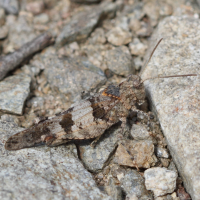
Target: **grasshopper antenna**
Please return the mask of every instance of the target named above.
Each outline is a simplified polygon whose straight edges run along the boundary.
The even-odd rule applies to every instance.
[[[142,81],[141,80],[141,84],[145,81],[147,80],[161,78],[165,78],[180,77],[193,76],[197,76],[197,74],[186,74],[182,75],[178,75],[164,76],[158,76],[145,79]],[[151,53],[149,58],[147,62],[146,63],[144,68],[146,68],[146,67],[150,61],[155,51],[160,43],[163,39],[164,38],[161,38],[156,45],[153,50],[152,53]]]

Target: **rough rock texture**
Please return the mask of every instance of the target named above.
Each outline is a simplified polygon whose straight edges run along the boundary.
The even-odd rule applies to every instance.
[[[0,82],[0,111],[5,112],[12,113],[20,115],[22,115],[23,111],[24,103],[29,94],[30,90],[30,87],[31,79],[28,75],[22,74],[17,75],[11,76],[7,78]]]
[[[82,164],[78,159],[75,145],[62,146],[55,148],[41,147],[33,148],[16,151],[6,151],[3,146],[8,136],[22,130],[22,129],[11,123],[0,121],[0,186],[1,190],[0,195],[0,199],[35,199],[39,200],[46,199],[82,199],[86,200],[91,199],[95,199],[99,200],[104,199],[112,199],[101,192],[97,187],[90,173],[86,171]]]
[[[104,57],[104,61],[108,68],[110,70],[116,74],[118,75],[127,76],[133,73],[133,71],[134,71],[132,58],[129,51],[127,47],[123,46],[122,47],[118,47],[112,50],[110,50],[106,52]]]
[[[0,7],[4,8],[7,13],[16,15],[17,13],[18,15],[19,4],[18,6],[18,1],[16,0],[8,0],[10,1],[4,0],[0,0]]]
[[[119,5],[118,4],[110,3],[105,2],[100,6],[89,9],[91,10],[86,10],[79,13],[72,18],[69,22],[63,29],[59,35],[56,40],[56,45],[59,47],[67,43],[73,42],[74,41],[78,41],[86,39],[93,30],[100,20],[101,19],[106,17],[110,15],[113,16],[119,7]]]
[[[137,171],[131,170],[125,174],[121,176],[120,180],[119,180],[122,186],[122,187],[129,198],[133,196],[136,196],[138,199],[143,200],[153,200],[152,193],[146,189],[144,183],[144,179]]]
[[[173,171],[167,170],[166,168],[154,167],[156,168],[147,169],[144,173],[145,181],[145,185],[148,190],[152,190],[155,196],[156,197],[160,196],[165,195],[168,193],[172,193],[175,190],[176,186],[177,173]]]
[[[150,168],[150,166],[154,165],[157,160],[154,154],[154,146],[152,142],[153,141],[148,140],[138,141],[132,140],[128,140],[126,141],[122,141],[120,145],[119,145],[115,154],[115,162],[121,165],[133,167],[142,168]]]
[[[149,80],[144,83],[153,108],[157,114],[164,134],[166,138],[172,157],[183,179],[184,185],[192,197],[193,200],[198,200],[200,196],[200,155],[200,139],[199,135],[200,125],[200,109],[199,100],[200,96],[199,77],[177,77],[174,78]],[[164,38],[153,56],[152,60],[143,72],[143,79],[161,74],[162,75],[171,75],[199,73],[200,51],[199,52],[200,40],[200,21],[193,18],[170,17],[165,19],[159,24],[158,29],[153,38]]]
[[[95,148],[87,144],[88,145],[82,145],[79,147],[80,153],[80,157],[82,160],[86,168],[91,171],[95,172],[102,169],[105,165],[109,158],[116,148],[117,144],[117,142],[121,140],[123,137],[121,129],[120,130],[119,126],[117,126],[107,131],[106,131],[100,140],[96,145]]]
[[[81,93],[84,91],[88,91],[92,88],[96,88],[104,84],[106,80],[106,77],[105,77],[103,72],[98,68],[91,63],[85,58],[80,57],[64,59],[59,59],[56,55],[52,55],[50,60],[48,56],[45,60],[44,58],[45,68],[45,72],[44,70],[45,76],[46,76],[51,88],[57,93],[59,91],[60,94],[68,95],[69,99],[69,100],[74,102],[81,99]],[[87,78],[90,77],[89,79]]]

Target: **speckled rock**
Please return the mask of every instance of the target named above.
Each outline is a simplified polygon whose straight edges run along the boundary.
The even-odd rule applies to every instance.
[[[26,6],[26,10],[30,12],[35,15],[42,13],[43,9],[44,11],[45,6],[44,2],[41,0],[38,1],[28,2]]]
[[[118,9],[121,6],[116,3],[111,3],[105,2],[98,6],[94,7],[89,10],[85,10],[72,17],[72,18],[67,25],[65,25],[63,29],[56,39],[56,46],[58,47],[62,46],[67,43],[73,42],[74,41],[78,41],[86,39],[93,30],[95,27],[99,22],[99,20],[104,18],[110,15],[113,16]]]
[[[17,14],[18,14],[19,9],[18,0],[12,0],[8,1],[4,0],[0,0],[0,7],[4,8],[7,13],[16,15]]]
[[[103,72],[98,68],[89,62],[86,58],[80,57],[72,58],[60,59],[55,55],[51,55],[46,57],[45,56],[44,62],[45,68],[44,72],[48,82],[50,86],[55,93],[63,95],[68,95],[69,100],[66,97],[66,100],[74,102],[79,100],[81,99],[81,95],[83,91],[88,91],[92,88],[97,88],[105,83],[106,79]]]
[[[105,52],[104,59],[105,64],[109,70],[110,70],[116,74],[119,75],[123,76],[127,76],[131,74],[133,74],[134,70],[134,66],[132,58],[130,53],[127,47],[123,46],[122,47],[118,47],[112,50]]]
[[[24,44],[30,41],[36,37],[37,35],[34,30],[34,28],[32,25],[32,17],[26,13],[23,15],[19,15],[17,18],[13,16],[12,15],[7,17],[7,19],[6,24],[9,30],[9,33],[13,33],[8,35],[8,44],[7,42],[4,48],[6,53],[14,51],[14,50],[19,48]]]
[[[1,26],[0,29],[0,39],[2,39],[6,38],[8,34],[8,30],[7,26]]]
[[[132,167],[141,168],[150,168],[150,166],[155,165],[155,164],[157,160],[154,154],[154,146],[152,142],[153,141],[147,140],[140,141],[130,140],[124,140],[126,141],[122,141],[120,145],[119,145],[115,154],[115,156],[114,161],[120,165],[128,166]]]
[[[106,34],[108,42],[109,42],[114,45],[117,46],[125,45],[131,42],[132,38],[132,34],[130,32],[119,27],[115,27],[112,29]]]
[[[198,200],[200,195],[200,160],[199,156],[200,152],[199,146],[200,142],[199,132],[200,128],[200,119],[199,114],[200,110],[199,101],[200,94],[199,85],[199,77],[182,77],[178,78],[157,79],[144,82],[148,96],[152,102],[151,107],[157,114],[170,151],[173,159],[177,167],[179,172],[183,179],[184,185],[191,196],[193,200]],[[152,60],[143,72],[142,79],[149,77],[160,75],[169,75],[188,74],[195,73],[199,74],[199,68],[198,70],[200,54],[199,50],[200,42],[200,21],[193,18],[169,17],[163,20],[159,25],[156,33],[154,34],[153,38],[165,38],[156,50]]]
[[[142,140],[150,138],[150,134],[146,127],[142,124],[133,124],[131,130],[131,137],[132,135],[133,139],[138,140]]]
[[[72,2],[81,3],[85,4],[98,3],[102,1],[103,0],[69,0]]]
[[[127,200],[131,198],[129,197],[135,197],[132,199],[136,200],[135,196],[136,197],[139,199],[144,200],[153,200],[153,196],[152,193],[145,188],[144,179],[137,171],[133,170],[129,170],[129,171],[122,175],[119,180],[121,184],[121,185],[125,192],[128,198],[127,199]]]
[[[0,28],[3,24],[4,26],[5,20],[5,13],[4,9],[0,7]]]
[[[159,146],[155,148],[155,150],[157,157],[165,158],[169,158],[169,153],[166,151],[168,150],[160,146]]]
[[[30,90],[30,88],[31,78],[28,76],[24,74],[21,74],[17,75],[11,76],[7,78],[0,82],[0,111],[3,112],[11,113],[15,114],[22,115],[23,111],[24,103],[29,94]]]
[[[143,56],[144,55],[146,50],[147,50],[148,46],[144,44],[141,42],[140,41],[138,38],[134,38],[132,42],[130,43],[129,44],[129,48],[132,55],[141,56]]]
[[[171,193],[175,190],[176,186],[176,180],[178,176],[174,171],[167,170],[166,168],[154,167],[156,168],[147,169],[144,173],[145,181],[145,185],[148,190],[152,190],[154,194],[155,197],[166,195],[166,194]]]
[[[45,24],[49,22],[49,17],[46,13],[42,13],[42,14],[35,16],[33,21],[34,21],[35,24]]]
[[[96,172],[104,167],[109,158],[116,148],[118,141],[120,141],[123,137],[121,128],[118,127],[120,126],[115,126],[106,131],[102,137],[97,143],[95,147],[91,147],[90,144],[91,143],[87,143],[80,145],[79,149],[80,151],[80,157],[84,164],[87,169],[91,171]]]
[[[81,162],[78,160],[76,148],[73,144],[65,146],[61,146],[56,148],[41,147],[25,149],[17,151],[9,151],[5,150],[3,145],[8,137],[9,136],[17,132],[23,130],[21,129],[11,123],[0,121],[0,187],[3,192],[0,192],[0,199],[31,199],[35,200],[50,199],[81,199],[86,200],[95,199],[99,200],[103,199],[108,200],[112,198],[102,193],[97,187],[90,173],[86,171]]]

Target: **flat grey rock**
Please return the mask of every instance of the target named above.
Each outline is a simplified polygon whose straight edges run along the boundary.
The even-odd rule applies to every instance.
[[[4,8],[7,13],[10,14],[14,14],[14,15],[18,14],[19,10],[18,0],[0,0],[0,7]]]
[[[30,76],[28,76],[24,74],[19,74],[17,75],[11,76],[7,78],[0,82],[0,110],[1,112],[17,114],[18,115],[22,115],[25,101],[29,94],[30,90],[30,86],[31,80]]]
[[[84,91],[88,91],[92,88],[96,88],[103,85],[106,81],[106,78],[104,74],[101,69],[98,68],[91,63],[85,58],[79,57],[74,58],[60,59],[55,55],[49,55],[51,56],[47,56],[44,60],[45,66],[45,72],[44,70],[45,76],[46,76],[50,86],[57,94],[68,95],[69,97],[69,101],[73,101],[73,102],[77,101],[81,99],[81,93]]]
[[[170,152],[179,172],[183,179],[184,185],[191,196],[193,200],[198,200],[200,196],[200,147],[200,108],[199,104],[200,92],[200,82],[199,77],[176,77],[174,78],[149,80],[144,83],[147,91],[148,96],[151,102],[152,109],[157,113],[162,129],[167,141]],[[155,43],[154,37],[156,39],[164,38],[164,39],[156,50],[152,60],[143,72],[142,79],[159,75],[175,75],[196,73],[199,74],[200,53],[199,49],[200,43],[200,21],[193,18],[169,17],[163,20],[159,25],[157,31],[154,35],[152,40]],[[156,44],[151,44],[150,46],[154,46]]]
[[[87,9],[81,12],[80,12],[76,15],[74,15],[67,25],[65,25],[63,29],[56,39],[56,46],[61,47],[59,46],[63,46],[63,45],[74,41],[78,41],[86,39],[93,30],[98,23],[102,19],[109,16],[115,15],[115,12],[119,9],[119,5],[116,3],[111,3],[105,2],[97,6],[90,8],[92,9]]]
[[[125,173],[127,174],[122,175],[120,180],[121,185],[124,190],[126,194],[126,195],[130,197],[134,195],[135,196],[139,199],[142,200],[153,200],[153,196],[152,193],[145,188],[145,184],[144,179],[137,171],[133,170],[130,170]]]
[[[123,46],[119,47],[118,47],[112,50],[110,50],[106,52],[104,57],[104,61],[108,68],[110,70],[116,74],[119,75],[123,76],[127,76],[133,73],[134,69],[134,65],[131,54],[130,53],[127,47]]]
[[[8,151],[4,149],[4,143],[9,136],[23,129],[11,123],[0,121],[0,186],[1,190],[0,195],[0,199],[35,199],[39,200],[46,199],[81,199],[85,200],[92,199],[102,200],[100,199],[108,200],[112,198],[104,194],[99,190],[94,181],[91,174],[86,170],[78,159],[75,145],[71,144],[54,148],[40,147],[25,149],[17,151]]]
[[[102,170],[109,158],[116,148],[118,143],[123,137],[122,133],[122,129],[117,126],[117,125],[114,127],[112,127],[104,133],[104,135],[97,143],[95,147],[91,147],[89,144],[91,143],[86,143],[82,145],[81,144],[79,148],[80,152],[80,155],[81,159],[88,170],[95,172],[99,171],[97,170]]]

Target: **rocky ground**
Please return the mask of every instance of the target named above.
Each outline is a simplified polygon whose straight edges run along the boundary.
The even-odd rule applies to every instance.
[[[183,0],[174,1],[170,0],[146,0],[142,1],[130,0],[103,1],[99,0],[14,0],[10,1],[0,0],[0,107],[0,199],[75,199],[152,200],[200,200],[200,140],[199,77],[179,77],[164,79],[148,80],[144,82],[147,94],[147,101],[141,109],[146,112],[152,111],[154,116],[148,126],[145,116],[133,113],[128,120],[126,127],[122,130],[119,123],[108,129],[94,148],[90,146],[91,141],[76,142],[51,148],[42,146],[14,151],[5,150],[4,145],[8,137],[32,125],[37,117],[53,116],[57,113],[69,108],[71,104],[78,101],[87,96],[89,92],[96,92],[100,91],[112,82],[118,84],[126,79],[129,74],[140,74],[143,79],[160,75],[173,75],[199,73],[200,55],[200,40],[199,1]],[[145,63],[149,58],[153,48],[161,37],[163,40],[156,50],[149,64],[145,68]]]

